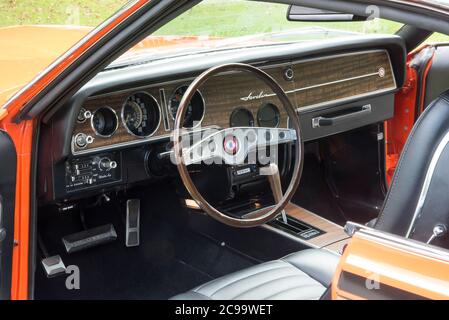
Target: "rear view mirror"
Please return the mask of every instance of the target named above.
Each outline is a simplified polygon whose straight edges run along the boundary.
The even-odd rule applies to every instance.
[[[320,9],[310,8],[302,6],[294,5],[290,5],[288,9],[287,16],[288,21],[298,21],[309,22],[316,21],[325,22],[348,21],[363,21],[367,20],[367,17],[359,16],[352,14],[346,13],[336,12]]]

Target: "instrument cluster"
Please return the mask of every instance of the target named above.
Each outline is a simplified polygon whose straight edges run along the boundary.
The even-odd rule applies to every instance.
[[[167,112],[164,113],[157,99],[153,95],[143,91],[135,93],[127,97],[121,106],[114,104],[115,107],[110,106],[106,103],[89,110],[86,108],[81,108],[77,117],[77,124],[85,124],[83,132],[74,134],[72,139],[74,147],[78,149],[84,149],[97,138],[110,138],[119,140],[125,135],[130,135],[139,139],[147,139],[158,133],[162,121],[169,117],[174,121],[181,101],[188,87],[185,85],[175,89],[168,100]],[[205,103],[201,93],[198,90],[193,96],[186,112],[183,126],[186,128],[193,128],[200,125],[205,115]],[[93,132],[92,136],[86,131]]]

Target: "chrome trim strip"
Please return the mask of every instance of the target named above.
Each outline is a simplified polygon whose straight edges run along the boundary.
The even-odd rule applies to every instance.
[[[348,101],[355,101],[362,98],[369,98],[383,93],[387,93],[392,92],[398,88],[396,87],[390,87],[392,88],[387,88],[369,92],[370,93],[354,95],[349,97],[348,97],[337,99],[315,104],[302,107],[297,107],[295,111],[300,112],[307,111],[315,109],[319,107],[324,107],[333,104],[339,104]]]
[[[89,149],[85,150],[79,150],[75,151],[74,149],[73,142],[72,143],[72,154],[77,156],[78,155],[82,155],[103,151],[108,151],[118,149],[118,148],[131,146],[138,145],[150,142],[159,141],[161,141],[165,139],[170,138],[171,134],[167,134],[165,135],[155,136],[153,137],[141,139],[137,139],[133,141],[125,142],[94,148]]]
[[[335,84],[342,83],[355,80],[367,78],[378,75],[380,74],[378,72],[374,72],[372,73],[366,74],[358,76],[342,79],[324,83],[313,85],[306,87],[304,87],[289,91],[286,91],[286,93],[293,93],[308,90],[330,85]]]
[[[166,131],[170,131],[170,123],[168,117],[168,110],[166,100],[165,90],[166,89],[162,88],[158,90],[160,91],[159,92],[161,104],[162,113],[164,118],[164,130]]]
[[[115,150],[119,148],[137,145],[141,145],[150,142],[161,141],[165,139],[169,139],[172,135],[171,133],[163,135],[153,136],[149,138],[137,139],[133,141],[124,142],[116,144],[109,145],[85,150],[74,151],[73,138],[72,139],[72,145],[71,150],[73,155],[83,155],[97,152]],[[204,127],[198,130],[189,130],[189,132],[195,133],[204,131],[213,128],[219,128],[216,126],[210,126]]]
[[[427,170],[426,174],[418,201],[417,205],[414,212],[413,217],[406,235],[406,238],[409,238],[412,232],[415,223],[421,212],[425,202],[430,185],[434,172],[442,153],[448,144],[449,142],[449,130],[441,140],[438,145],[436,150],[433,155],[431,161]]]
[[[397,247],[399,249],[410,252],[422,255],[441,260],[442,259],[449,261],[449,250],[414,240],[413,239],[405,238],[399,236],[374,229],[366,227],[356,232],[356,233],[373,241],[384,245]]]
[[[322,87],[334,84],[344,83],[345,82],[362,79],[372,77],[380,74],[378,73],[380,72],[374,72],[372,73],[366,74],[358,76],[342,79],[329,82],[322,83],[306,87],[298,88],[293,90],[285,91],[286,94],[290,94],[294,93],[308,90]],[[260,100],[264,98],[269,97],[275,96],[276,95],[272,93],[270,94],[265,94],[260,98],[255,98],[252,100]],[[326,103],[328,103],[332,100],[328,100],[330,101],[326,101]],[[240,98],[241,101],[245,98]]]

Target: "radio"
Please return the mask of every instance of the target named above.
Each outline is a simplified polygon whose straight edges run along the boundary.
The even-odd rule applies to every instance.
[[[86,188],[92,186],[96,186],[118,181],[121,179],[120,160],[120,153],[107,153],[93,156],[68,160],[65,164],[65,183],[66,191],[68,192]]]

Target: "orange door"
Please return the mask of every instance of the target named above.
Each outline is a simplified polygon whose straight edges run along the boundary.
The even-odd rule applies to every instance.
[[[449,299],[449,251],[429,245],[371,229],[362,227],[354,235],[344,252],[332,284],[332,299]]]
[[[4,131],[0,130],[0,299],[11,299],[12,263],[14,240],[14,219],[15,197],[16,173],[16,165],[17,161],[16,150],[13,142],[9,135]]]

